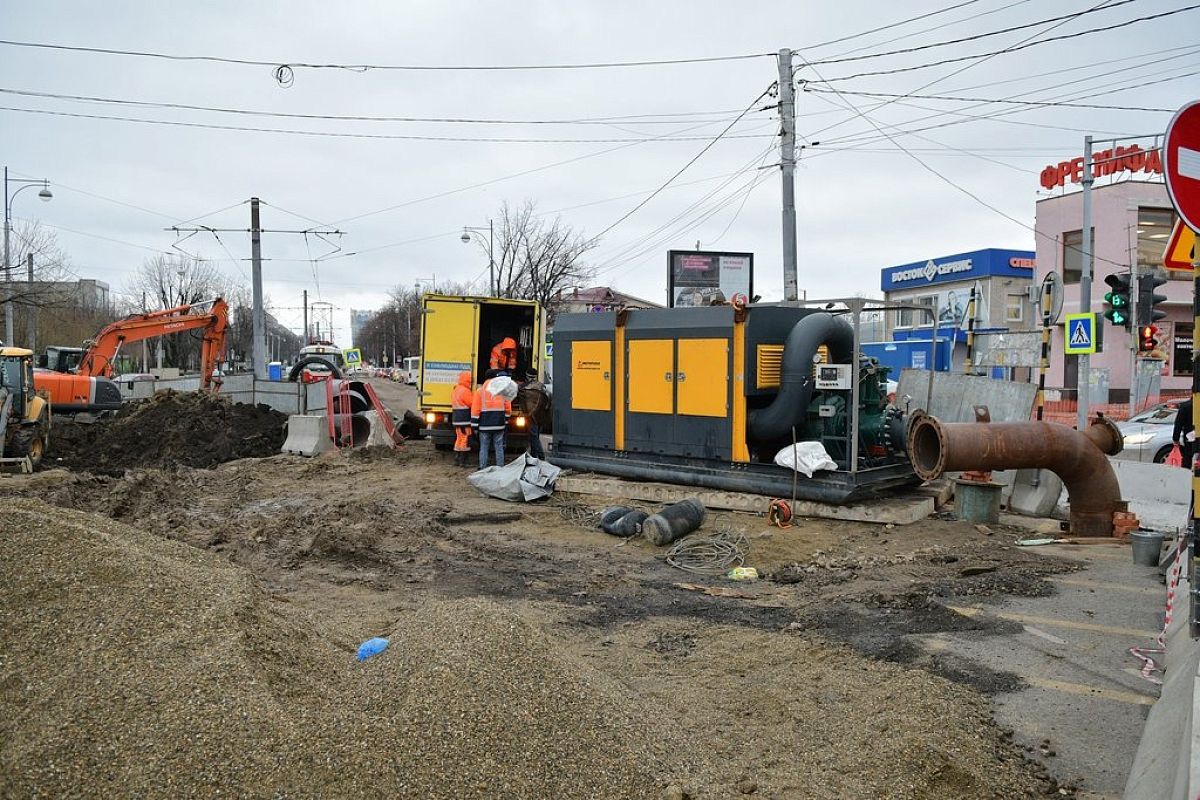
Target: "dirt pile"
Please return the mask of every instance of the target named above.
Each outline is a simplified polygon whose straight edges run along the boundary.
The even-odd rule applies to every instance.
[[[353,660],[353,642],[323,628],[319,622],[266,595],[249,574],[206,553],[91,515],[57,510],[36,500],[9,500],[0,531],[0,569],[9,577],[0,592],[0,783],[24,796],[384,796],[433,798],[658,797],[673,771],[689,767],[688,747],[663,714],[635,702],[594,670],[559,654],[545,633],[495,604],[482,601],[437,602],[401,622],[388,651],[361,665]]]
[[[207,393],[163,390],[144,402],[127,405],[116,417],[91,424],[55,422],[46,463],[74,470],[116,475],[133,468],[187,466],[207,469],[238,458],[263,457],[280,453],[287,416],[264,405],[236,404],[221,396]]]

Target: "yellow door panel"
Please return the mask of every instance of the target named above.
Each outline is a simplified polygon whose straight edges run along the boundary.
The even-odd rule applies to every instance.
[[[677,375],[678,397],[677,413],[685,415],[719,417],[724,417],[728,414],[729,374],[729,343],[726,338],[711,339],[678,339]]]
[[[571,405],[573,409],[582,410],[612,411],[612,343],[608,341],[575,341],[570,344],[571,348]]]
[[[451,393],[461,371],[474,372],[477,361],[478,307],[476,303],[426,297],[423,304],[422,325],[422,360],[419,384],[421,408],[449,409],[451,405]]]
[[[672,414],[674,410],[674,340],[629,340],[628,345],[628,385],[629,411],[636,413]]]

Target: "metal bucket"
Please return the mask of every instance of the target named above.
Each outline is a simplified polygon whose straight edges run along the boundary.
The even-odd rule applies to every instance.
[[[1159,565],[1164,537],[1162,533],[1150,531],[1138,530],[1130,533],[1130,538],[1132,545],[1132,557],[1135,564],[1154,567]]]
[[[1003,485],[998,483],[961,480],[955,480],[955,502],[956,516],[962,520],[979,523],[998,523]]]

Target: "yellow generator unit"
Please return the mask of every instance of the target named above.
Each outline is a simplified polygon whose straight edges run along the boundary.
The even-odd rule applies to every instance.
[[[766,304],[747,307],[722,306],[559,315],[555,325],[553,462],[561,466],[638,479],[785,496],[793,491],[793,471],[774,464],[775,455],[796,441],[820,441],[839,467],[796,482],[796,497],[841,503],[914,479],[905,453],[903,412],[887,403],[885,391],[886,368],[856,353],[853,330],[842,314]]]

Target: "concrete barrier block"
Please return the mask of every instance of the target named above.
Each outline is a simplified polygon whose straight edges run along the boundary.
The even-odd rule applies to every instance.
[[[328,417],[322,415],[293,415],[288,418],[287,437],[282,448],[282,452],[307,456],[314,456],[324,452],[333,451],[335,447],[329,436]]]
[[[1172,533],[1188,524],[1191,487],[1191,476],[1188,470],[1163,464],[1110,459],[1120,486],[1122,498],[1129,502],[1129,510],[1137,515],[1141,528]],[[1069,507],[1067,493],[1064,488],[1058,503],[1059,510],[1064,511]]]

